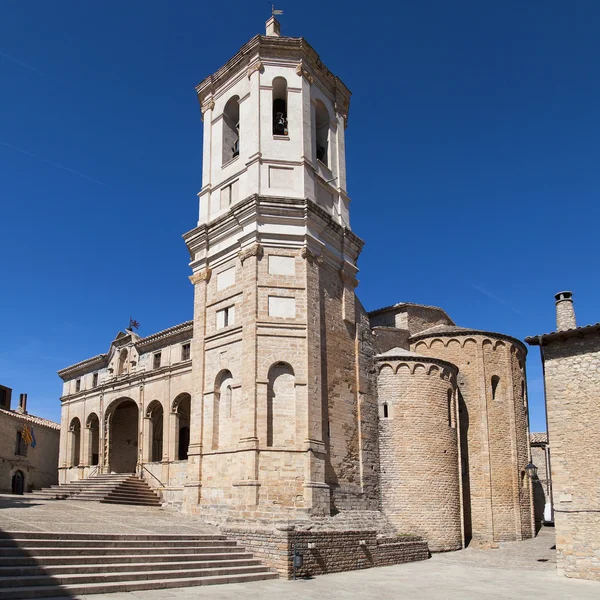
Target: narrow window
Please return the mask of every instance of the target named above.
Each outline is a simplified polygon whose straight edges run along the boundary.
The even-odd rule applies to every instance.
[[[273,135],[286,136],[288,135],[287,101],[287,81],[282,77],[276,77],[273,81],[273,88],[272,92],[273,98]]]
[[[500,379],[498,376],[494,375],[491,379],[492,399],[496,399],[498,388],[498,384],[499,386]]]
[[[153,359],[153,368],[158,370],[161,366],[161,352],[158,352],[154,354]]]
[[[239,107],[239,96],[236,95],[231,98],[225,106],[222,119],[223,123],[222,156],[222,163],[224,164],[236,157],[239,156],[240,130]]]
[[[92,382],[92,388],[96,388],[98,385],[98,373],[94,373],[93,375]]]
[[[81,379],[77,379],[76,382],[75,389],[76,387],[75,391],[78,392],[81,390]]]
[[[389,419],[389,408],[387,403],[383,403],[383,418],[387,419],[388,417]]]
[[[317,160],[321,161],[323,164],[328,165],[329,137],[330,122],[329,121],[329,114],[324,104],[320,100],[316,102],[315,109],[315,123],[316,155]]]
[[[190,343],[186,343],[182,345],[181,361],[186,361],[190,359],[191,353],[191,348]]]
[[[525,406],[527,406],[526,392],[525,387],[525,382],[523,381],[521,381],[521,395],[524,407]]]
[[[217,329],[221,329],[230,326],[234,324],[234,306],[230,306],[218,311],[217,312]]]

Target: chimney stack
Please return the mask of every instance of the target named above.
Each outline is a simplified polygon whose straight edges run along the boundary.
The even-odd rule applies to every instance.
[[[26,406],[27,404],[27,394],[25,393],[21,393],[19,399],[19,405],[16,411],[23,414],[27,414]]]
[[[572,292],[568,291],[558,292],[555,296],[556,304],[556,315],[557,331],[563,331],[577,328],[572,296]]]
[[[266,35],[272,37],[280,37],[281,33],[280,24],[278,20],[273,16],[267,20],[266,25]]]

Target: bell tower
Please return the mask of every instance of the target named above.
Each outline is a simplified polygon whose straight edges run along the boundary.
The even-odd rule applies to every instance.
[[[203,169],[199,224],[211,222],[229,210],[230,206],[253,194],[278,197],[309,198],[333,216],[337,223],[347,227],[349,199],[346,192],[345,133],[351,92],[323,65],[315,51],[301,38],[281,37],[279,24],[273,16],[267,23],[267,35],[255,37],[223,67],[196,87],[203,116],[204,130]]]
[[[266,34],[253,37],[227,63],[197,86],[204,127],[202,183],[197,227],[183,236],[191,256],[191,281],[195,288],[192,357],[192,416],[187,478],[184,490],[184,510],[261,517],[289,514],[326,515],[345,508],[376,508],[376,412],[362,350],[368,324],[366,313],[355,300],[356,262],[363,243],[349,228],[349,200],[346,190],[345,139],[350,92],[325,66],[315,51],[303,38],[282,37],[276,18],[268,20]]]

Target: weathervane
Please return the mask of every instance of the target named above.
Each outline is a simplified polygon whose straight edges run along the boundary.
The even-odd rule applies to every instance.
[[[283,15],[283,10],[277,9],[274,8],[274,4],[270,3],[269,4],[271,5],[272,13],[273,18],[274,16]]]
[[[134,328],[137,330],[140,326],[139,322],[130,317],[129,321],[129,325],[127,329],[131,330]]]

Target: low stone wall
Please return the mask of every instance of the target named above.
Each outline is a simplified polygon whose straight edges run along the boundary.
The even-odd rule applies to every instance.
[[[397,564],[427,559],[430,555],[426,541],[410,536],[383,537],[373,530],[343,531],[315,531],[297,530],[294,526],[289,527],[269,528],[223,527],[222,532],[236,539],[265,564],[277,571],[283,578],[291,578],[293,574],[293,562],[294,550],[303,556],[303,566],[297,569],[297,577],[309,577],[324,574]]]

